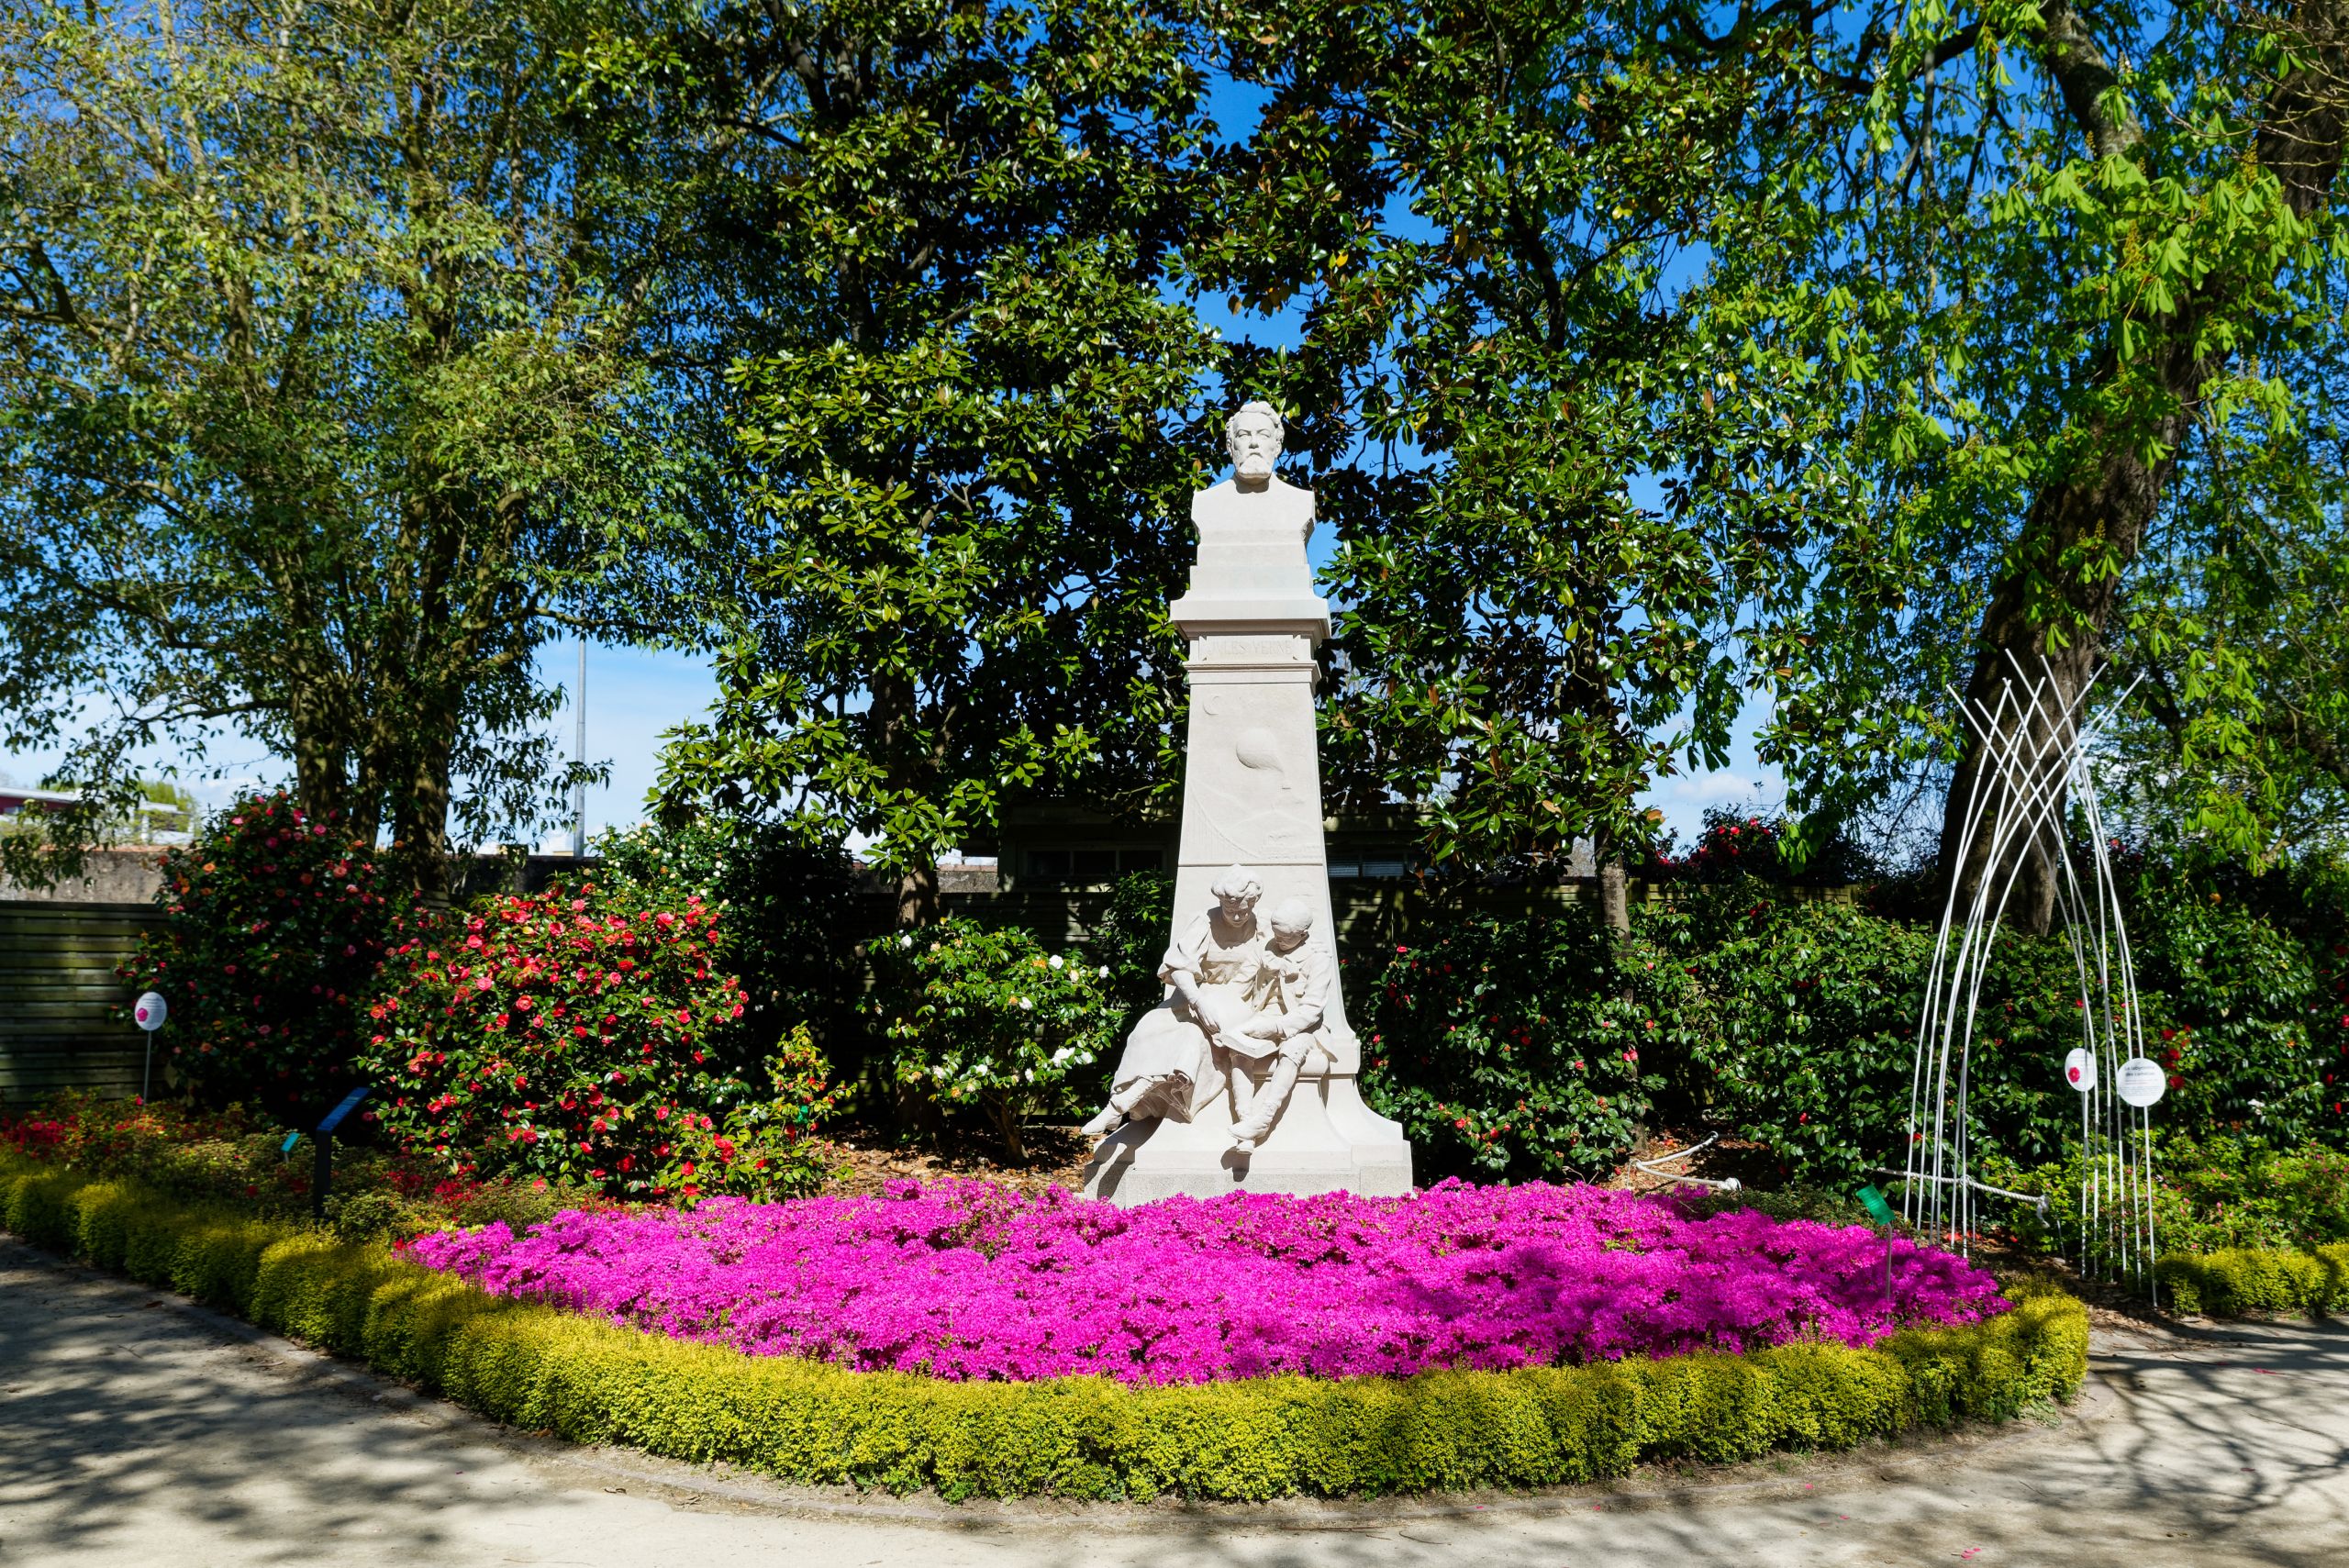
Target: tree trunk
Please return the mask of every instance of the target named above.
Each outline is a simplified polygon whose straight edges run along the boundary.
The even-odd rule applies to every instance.
[[[2101,666],[2104,637],[2116,598],[2117,576],[2086,577],[2065,556],[2100,545],[2119,566],[2133,560],[2175,462],[2170,458],[2151,466],[2139,459],[2137,442],[2099,431],[2094,445],[2107,449],[2099,468],[2077,482],[2061,479],[2040,491],[2025,524],[2026,537],[2036,541],[2025,560],[2000,580],[1986,614],[1965,699],[1974,716],[1944,807],[1942,862],[1962,904],[1987,883],[2006,900],[2005,923],[2038,934],[2050,929],[2058,896],[2065,793],[2059,773],[2073,736],[2054,734]],[[1996,768],[1976,721],[1996,714],[1998,738],[2021,733],[2024,756],[2038,759],[2011,778]],[[2182,395],[2174,411],[2158,420],[2158,439],[2172,451],[2186,434],[2187,413]],[[2040,686],[2038,705],[2027,706],[2026,692]],[[2055,607],[2054,625],[2042,617],[2050,600]],[[2018,818],[2026,813],[2040,819],[2036,829]]]
[[[1027,1157],[1022,1132],[1022,1117],[1019,1105],[1015,1097],[1007,1096],[997,1099],[995,1107],[995,1119],[1006,1151],[1007,1162],[1014,1167],[1026,1165]]]
[[[896,919],[898,929],[909,929],[934,924],[940,917],[939,877],[935,864],[925,863],[901,871],[897,881]]]
[[[2190,432],[2196,403],[2223,363],[2195,351],[2205,325],[2236,315],[2244,299],[2273,282],[2221,267],[2162,326],[2162,345],[2143,373],[2159,406],[2150,417],[2121,425],[2099,418],[2081,433],[2080,460],[2037,492],[2024,525],[2024,546],[1997,586],[1985,615],[1965,698],[1976,716],[1998,712],[2001,695],[2043,680],[2041,713],[2005,712],[1998,731],[2026,726],[2027,752],[2036,748],[2099,669],[2121,573],[2133,561]],[[1942,842],[1943,872],[1963,903],[1987,881],[1997,890],[2012,875],[2005,918],[2033,933],[2049,929],[2059,896],[2063,793],[2045,765],[2008,779],[1990,766],[1983,735],[1970,725],[1945,808]],[[2268,102],[2256,149],[2257,162],[2277,178],[2293,210],[2305,217],[2327,201],[2341,167],[2349,106],[2343,95],[2344,9],[2341,0],[2313,0],[2294,8],[2293,19],[2311,62],[2284,78]],[[2060,0],[2042,9],[2048,24],[2040,50],[2071,115],[2099,157],[2126,154],[2143,136],[2113,95],[2118,77],[2076,7]],[[2041,832],[2014,831],[1994,855],[1996,828],[2018,812],[2032,788],[2053,793]],[[2110,388],[2132,370],[2111,352],[2083,379],[2092,387]],[[1966,826],[1978,806],[1980,816],[1970,841]]]
[[[1600,911],[1604,921],[1619,940],[1630,936],[1630,926],[1627,873],[1620,856],[1610,848],[1606,850],[1598,870]]]
[[[447,824],[451,797],[451,774],[457,724],[453,713],[436,713],[413,739],[394,810],[395,850],[403,875],[417,897],[433,907],[444,907],[450,900],[451,869]]]

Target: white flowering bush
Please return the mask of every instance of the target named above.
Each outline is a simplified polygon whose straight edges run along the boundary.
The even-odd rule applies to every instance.
[[[1013,1161],[1026,1159],[1021,1123],[1031,1117],[1075,1111],[1098,1096],[1124,1016],[1105,968],[1076,954],[1048,954],[1027,931],[987,928],[958,919],[874,944],[873,1005],[899,1084],[952,1118],[959,1113],[980,1116],[999,1135]]]

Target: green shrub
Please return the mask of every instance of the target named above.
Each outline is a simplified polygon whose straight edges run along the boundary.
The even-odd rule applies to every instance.
[[[1742,1460],[1778,1449],[1835,1449],[1917,1428],[2010,1417],[2026,1407],[2071,1397],[2086,1373],[2086,1310],[2068,1296],[2016,1291],[2017,1310],[1976,1326],[1904,1332],[1870,1350],[1820,1343],[1657,1361],[1327,1381],[1291,1376],[1200,1385],[1130,1387],[1099,1378],[964,1384],[848,1369],[665,1338],[509,1300],[313,1228],[231,1220],[0,1156],[0,1223],[34,1244],[119,1266],[149,1284],[197,1293],[268,1328],[369,1362],[383,1375],[417,1383],[490,1418],[582,1442],[621,1443],[692,1462],[725,1462],[797,1482],[996,1496],[1266,1498],[1573,1484],[1622,1475],[1643,1460]]]
[[[2349,1126],[2337,1106],[2346,1095],[2337,1080],[2349,1058],[2349,1004],[2343,1003],[2338,957],[2222,885],[2194,882],[2158,868],[2146,873],[2128,914],[2140,989],[2160,999],[2163,1019],[2151,1046],[2171,1069],[2171,1090],[2159,1115],[2163,1123],[2194,1132],[2243,1132],[2285,1147],[2321,1137],[2339,1144]]]
[[[716,967],[739,976],[747,997],[744,1015],[713,1033],[713,1055],[732,1069],[750,1075],[802,1026],[816,1051],[852,1082],[863,1072],[874,1051],[859,1007],[867,974],[858,948],[873,913],[858,893],[854,861],[838,845],[810,844],[786,825],[707,814],[684,826],[648,825],[605,833],[595,844],[603,862],[596,878],[604,896],[674,907],[696,895],[722,914],[712,940]]]
[[[1717,1024],[1694,1045],[1690,1095],[1723,1130],[1765,1148],[1788,1180],[1849,1185],[1878,1162],[1895,1162],[1905,1133],[1922,978],[1932,951],[1932,935],[1836,903],[1763,900],[1725,921],[1722,940],[1693,952],[1675,940],[1714,1003]]]
[[[2174,1310],[2221,1318],[2256,1313],[2322,1317],[2349,1307],[2349,1244],[2334,1243],[2311,1250],[2227,1249],[2207,1254],[2164,1255],[2155,1266],[2160,1299]]]
[[[772,1094],[731,1108],[721,1125],[706,1115],[683,1117],[684,1129],[672,1136],[670,1155],[658,1174],[656,1186],[674,1195],[682,1207],[693,1207],[702,1196],[723,1195],[769,1202],[810,1194],[821,1186],[830,1169],[810,1135],[834,1106],[826,1080],[828,1067],[803,1024],[787,1034],[766,1063]]]
[[[377,1090],[366,1114],[459,1175],[511,1175],[596,1184],[612,1192],[660,1195],[659,1173],[685,1123],[730,1112],[753,1092],[712,1060],[711,1033],[740,1017],[745,998],[735,980],[715,966],[716,912],[692,896],[674,906],[606,900],[585,888],[498,897],[460,920],[419,925],[386,961],[384,992],[370,1010],[377,1028],[362,1062]]]
[[[2213,1253],[2224,1251],[2289,1251],[2349,1241],[2349,1157],[2316,1143],[2281,1151],[2256,1139],[2241,1140],[2221,1136],[2202,1140],[2156,1133],[2151,1185],[2155,1242],[2163,1253]],[[2021,1208],[2013,1223],[2024,1242],[2072,1258],[2080,1256],[2082,1230],[2077,1205],[2084,1172],[2076,1137],[2061,1160],[2025,1170],[1994,1159],[1985,1163],[1985,1179],[1996,1184],[2051,1197],[2044,1218]]]
[[[1632,940],[1618,946],[1591,909],[1571,909],[1561,915],[1505,921],[1484,917],[1459,922],[1429,944],[1397,946],[1375,978],[1347,993],[1364,1044],[1365,1096],[1376,1110],[1404,1124],[1421,1178],[1545,1179],[1609,1170],[1627,1155],[1664,1078],[1649,1064],[1703,1038],[1708,1014],[1686,971],[1636,928]]]
[[[1126,1013],[1110,991],[1108,969],[1089,963],[1082,953],[1050,954],[1027,932],[951,918],[921,933],[906,933],[874,944],[874,989],[869,1003],[891,1048],[897,1084],[947,1112],[975,1110],[1000,1137],[1011,1159],[1025,1159],[1021,1125],[1029,1116],[1077,1110],[1101,1088],[1104,1063],[1114,1057]]]
[[[1159,1005],[1166,992],[1158,972],[1168,948],[1173,928],[1173,879],[1160,871],[1129,873],[1113,884],[1108,906],[1088,946],[1110,970],[1108,985],[1110,995],[1125,1011],[1125,1029],[1129,1030],[1142,1013]]]
[[[281,791],[242,797],[212,817],[193,843],[165,851],[158,901],[164,914],[118,974],[134,989],[158,991],[169,1003],[169,1020],[156,1040],[170,1080],[207,1106],[242,1103],[306,1126],[361,1079],[352,1064],[365,1039],[363,1007],[396,917],[395,877],[335,817],[313,817]]]
[[[1750,884],[1701,888],[1647,917],[1644,929],[1684,964],[1710,1010],[1710,1027],[1693,1039],[1682,1092],[1704,1119],[1765,1150],[1784,1180],[1836,1187],[1872,1178],[1876,1166],[1901,1166],[1918,1030],[1934,932],[1842,903],[1790,895]],[[2082,1041],[2076,968],[2066,940],[2002,932],[1982,979],[1969,1065],[1970,1123],[1977,1158],[2026,1165],[2058,1159],[2077,1140],[2077,1102],[2058,1077],[2065,1052]],[[2143,998],[2149,1020],[2162,1018],[2162,998]]]

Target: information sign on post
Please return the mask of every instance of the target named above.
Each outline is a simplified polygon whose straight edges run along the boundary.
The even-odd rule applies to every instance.
[[[1884,1228],[1886,1243],[1885,1264],[1885,1298],[1888,1324],[1893,1311],[1892,1272],[1893,1239],[1897,1218],[1882,1192],[1872,1184],[1863,1186],[1855,1195],[1871,1218]]]
[[[331,1148],[335,1131],[348,1116],[370,1093],[370,1086],[362,1085],[351,1091],[322,1119],[316,1129],[312,1209],[314,1217],[323,1218],[326,1200],[331,1179]],[[293,1140],[289,1138],[287,1146],[290,1151]]]
[[[2116,1088],[2121,1098],[2129,1105],[2141,1109],[2152,1106],[2163,1097],[2167,1086],[2166,1074],[2159,1063],[2148,1058],[2137,1057],[2123,1062],[2117,1074]]]
[[[158,992],[150,991],[141,995],[134,1005],[134,1020],[146,1035],[145,1064],[142,1075],[141,1103],[151,1098],[151,1073],[153,1037],[168,1019],[167,999]]]
[[[2084,1095],[2092,1093],[2097,1086],[2098,1073],[2096,1059],[2087,1048],[2075,1047],[2067,1054],[2065,1063],[2065,1078],[2069,1086]]]

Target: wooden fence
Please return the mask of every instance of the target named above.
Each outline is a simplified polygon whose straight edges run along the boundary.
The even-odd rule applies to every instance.
[[[136,950],[139,938],[157,913],[152,905],[0,899],[0,1102],[17,1103],[66,1087],[88,1088],[114,1096],[139,1093],[146,1041],[140,1029],[115,1012],[133,999],[114,969]]]

